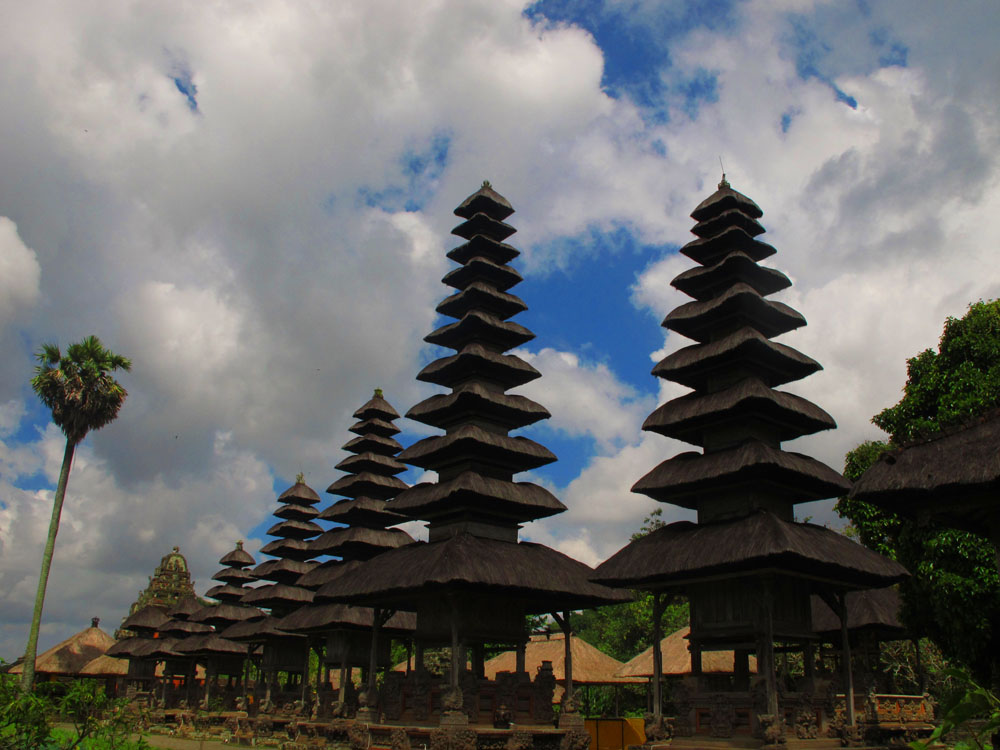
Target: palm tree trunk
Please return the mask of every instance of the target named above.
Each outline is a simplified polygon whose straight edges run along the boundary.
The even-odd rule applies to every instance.
[[[21,686],[23,691],[31,691],[34,682],[37,645],[44,599],[53,555],[55,542],[59,527],[62,508],[68,479],[77,441],[67,439],[63,460],[54,499],[47,540],[44,550],[29,637],[25,654]]]

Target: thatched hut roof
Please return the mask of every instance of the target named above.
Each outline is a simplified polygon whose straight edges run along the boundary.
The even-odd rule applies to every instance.
[[[899,593],[894,587],[848,592],[846,602],[848,618],[848,629],[852,632],[868,632],[874,634],[881,640],[892,640],[906,638],[907,630],[899,619],[899,614],[902,603]],[[840,621],[836,614],[826,605],[820,597],[814,595],[811,602],[813,630],[829,642],[840,643]]]
[[[343,576],[316,591],[316,602],[333,601],[364,604],[393,601],[398,608],[415,611],[419,599],[432,591],[468,587],[484,593],[500,593],[522,599],[530,612],[549,612],[555,609],[573,609],[627,601],[627,593],[591,583],[594,572],[586,565],[542,545],[526,542],[505,542],[462,533],[434,543],[418,542],[383,553],[361,565],[349,576]]]
[[[598,567],[592,579],[608,585],[641,587],[648,586],[680,585],[695,578],[719,574],[737,575],[764,569],[779,569],[795,575],[836,582],[839,586],[858,588],[882,587],[902,580],[909,575],[901,565],[862,546],[836,532],[814,524],[786,522],[765,511],[758,511],[742,518],[708,523],[677,522],[667,525],[628,545]]]
[[[337,604],[305,606],[277,621],[276,627],[284,631],[299,633],[324,633],[335,630],[349,629],[370,631],[373,620],[373,612],[371,608]],[[393,635],[410,635],[416,628],[416,616],[409,612],[397,612],[382,626],[381,631]]]
[[[113,637],[98,627],[95,623],[37,656],[35,662],[35,673],[75,675],[89,662],[105,653],[115,642]],[[18,664],[10,669],[10,674],[22,674],[24,664]]]
[[[686,626],[661,639],[662,675],[687,675],[691,673],[691,661],[688,640],[690,628]],[[651,646],[618,669],[616,676],[623,678],[648,678],[653,676],[653,647]],[[702,672],[707,673],[732,673],[734,666],[734,653],[731,649],[722,651],[702,651]],[[756,656],[750,655],[750,672],[756,672]]]
[[[884,455],[855,483],[850,497],[875,504],[896,513],[909,516],[928,515],[948,525],[985,535],[989,533],[989,519],[1000,517],[1000,410],[995,410],[968,423],[954,427],[922,441],[902,447]]]
[[[573,683],[578,684],[618,684],[642,682],[635,679],[617,677],[616,673],[625,665],[575,635],[571,639]],[[530,674],[534,674],[544,661],[551,661],[556,680],[562,682],[565,678],[565,636],[562,632],[549,635],[532,635],[525,648],[525,669]],[[494,680],[498,672],[514,672],[516,668],[516,651],[506,651],[485,662],[485,672],[488,679]]]

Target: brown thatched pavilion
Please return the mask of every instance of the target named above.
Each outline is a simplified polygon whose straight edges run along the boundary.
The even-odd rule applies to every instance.
[[[844,594],[847,590],[886,586],[907,576],[905,569],[826,528],[794,521],[794,505],[844,494],[850,486],[836,471],[808,456],[783,450],[781,442],[835,427],[834,419],[808,400],[776,388],[820,370],[818,362],[772,339],[806,324],[799,312],[766,297],[791,285],[784,273],[757,264],[776,250],[757,238],[763,231],[760,207],[722,181],[717,190],[693,211],[695,238],[679,251],[699,264],[673,279],[672,286],[695,299],[668,313],[662,326],[696,342],[667,355],[653,370],[654,375],[691,388],[692,392],[663,404],[650,415],[642,428],[701,447],[664,461],[634,484],[633,491],[698,512],[697,523],[672,523],[628,545],[597,568],[597,582],[653,590],[660,611],[663,595],[682,594],[690,600],[692,681],[681,698],[675,694],[678,733],[690,733],[700,712],[715,712],[712,733],[724,736],[747,726],[760,736],[778,737],[783,720],[815,711],[819,693],[833,688],[816,684],[810,657],[815,639],[811,623],[810,594],[823,596],[840,615],[845,649],[847,640]],[[737,654],[732,688],[748,682],[748,656],[756,652],[760,677],[747,692],[735,689],[722,700],[711,698],[699,684],[702,651],[733,650]],[[779,706],[774,657],[776,644],[805,653],[807,680],[798,694],[785,694]],[[841,683],[846,696],[846,724],[854,724],[850,670],[845,668]]]
[[[427,521],[428,540],[382,553],[336,581],[335,590],[317,592],[346,602],[373,606],[377,612],[404,610],[417,612],[417,667],[398,687],[405,722],[436,720],[449,727],[489,721],[504,706],[519,725],[551,721],[552,673],[539,674],[534,683],[524,670],[525,616],[532,613],[554,613],[569,631],[568,611],[623,600],[622,594],[590,582],[591,568],[545,546],[518,541],[519,525],[562,512],[566,507],[541,485],[514,481],[513,476],[557,460],[551,452],[533,440],[508,434],[550,416],[543,406],[525,397],[507,394],[507,390],[540,377],[535,369],[508,350],[532,340],[533,333],[510,319],[527,308],[523,301],[509,292],[522,278],[509,264],[520,253],[504,241],[516,230],[504,222],[514,211],[508,201],[485,183],[454,211],[464,221],[452,231],[466,242],[447,253],[458,265],[442,281],[456,291],[439,305],[436,311],[454,319],[425,337],[429,342],[455,351],[426,365],[417,379],[448,388],[450,392],[429,397],[409,410],[407,417],[445,431],[417,442],[398,455],[401,462],[437,472],[438,481],[421,483],[402,492],[386,506],[405,517]],[[514,645],[520,653],[515,672],[502,685],[484,679],[484,643]],[[425,645],[450,645],[453,656],[447,684],[438,683],[424,668],[420,656]],[[574,719],[573,701],[566,700],[561,718]],[[568,665],[568,695],[572,694],[571,660]],[[463,669],[469,651],[473,669]]]
[[[910,444],[899,447],[882,456],[854,485],[850,496],[906,517],[931,519],[947,526],[989,537],[997,550],[997,566],[1000,571],[1000,409],[987,414]]]

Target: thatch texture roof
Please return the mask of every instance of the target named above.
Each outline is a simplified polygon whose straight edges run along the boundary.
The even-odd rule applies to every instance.
[[[499,264],[508,263],[520,255],[519,251],[511,245],[497,241],[481,235],[476,235],[467,242],[447,252],[446,256],[450,259],[462,264],[466,263],[474,257],[483,257]]]
[[[616,673],[625,665],[575,635],[570,640],[573,680],[574,684],[618,684],[636,682],[641,680],[617,677]],[[543,661],[551,661],[556,680],[562,682],[565,678],[565,637],[562,632],[549,635],[532,635],[525,648],[525,670],[533,676]],[[494,680],[498,672],[514,672],[516,668],[516,651],[506,651],[485,662],[485,672],[488,679]]]
[[[897,589],[889,587],[885,588],[848,592],[846,600],[848,629],[853,632],[871,632],[881,640],[892,640],[905,638],[907,630],[898,617],[902,603]],[[811,599],[813,630],[829,641],[840,644],[840,619],[823,601],[820,597],[814,595]]]
[[[373,622],[373,612],[371,608],[337,604],[305,606],[279,620],[276,625],[280,630],[299,633],[321,633],[339,629],[370,630]],[[410,635],[416,628],[416,619],[414,614],[409,612],[396,612],[382,627],[382,631],[398,635]]]
[[[709,453],[685,452],[663,462],[636,482],[631,489],[660,501],[696,509],[713,492],[752,484],[767,485],[770,492],[792,502],[804,502],[834,497],[847,491],[851,485],[840,474],[821,462],[808,456],[775,448],[757,440],[750,439],[734,447]]]
[[[492,286],[480,281],[470,283],[465,289],[448,297],[437,306],[436,312],[460,319],[466,312],[476,308],[484,309],[502,319],[506,319],[527,309],[527,305],[517,296],[496,290]]]
[[[475,376],[487,377],[510,388],[525,384],[542,376],[533,366],[513,355],[495,353],[478,343],[470,343],[462,348],[457,354],[433,361],[423,368],[416,377],[417,380],[449,387],[462,383]]]
[[[687,675],[691,673],[691,661],[688,643],[689,627],[684,627],[661,639],[662,675]],[[623,678],[649,678],[653,676],[653,647],[651,646],[623,665],[616,675]],[[734,651],[702,651],[702,673],[732,673],[734,666]],[[757,672],[756,656],[750,655],[750,672]]]
[[[444,429],[471,414],[487,417],[492,421],[502,425],[507,429],[516,429],[550,417],[550,412],[538,403],[524,396],[508,394],[487,388],[481,383],[466,383],[451,393],[435,395],[414,406],[407,414],[407,418]]]
[[[122,622],[122,629],[138,631],[146,630],[149,631],[154,631],[158,629],[170,619],[166,613],[166,609],[164,608],[151,605],[143,608],[130,615]]]
[[[459,507],[471,507],[495,516],[511,516],[523,521],[547,517],[564,511],[567,507],[546,489],[533,483],[508,481],[484,476],[473,471],[466,471],[447,481],[418,484],[397,496],[391,503],[391,508],[414,518],[428,519]]]
[[[674,278],[671,283],[675,288],[699,300],[707,299],[717,294],[735,278],[755,289],[761,295],[771,294],[791,286],[791,282],[785,274],[775,269],[760,266],[743,252],[732,252],[720,262],[710,267],[696,267],[683,272]]]
[[[469,588],[523,600],[529,612],[548,612],[558,609],[573,609],[629,600],[628,594],[590,583],[594,571],[587,566],[545,546],[527,542],[504,542],[463,533],[434,543],[419,542],[385,552],[359,566],[351,576],[344,576],[316,592],[316,602],[331,598],[335,601],[361,604],[394,601],[399,608],[415,610],[417,601],[429,592]]]
[[[115,642],[113,637],[98,627],[92,626],[79,632],[37,656],[35,662],[35,673],[75,675],[90,661],[104,654]],[[10,669],[11,674],[22,674],[24,665],[19,664]]]
[[[608,585],[655,588],[676,585],[709,575],[724,574],[735,575],[770,569],[782,570],[789,574],[832,581],[849,588],[884,587],[909,576],[902,566],[829,529],[814,524],[786,522],[765,511],[758,511],[742,518],[703,524],[680,522],[667,525],[628,545],[599,566],[592,578]]]
[[[805,317],[785,304],[764,299],[753,287],[738,281],[716,297],[702,301],[693,301],[677,307],[667,315],[663,322],[663,327],[703,343],[711,339],[713,333],[719,331],[724,322],[731,329],[738,325],[733,321],[738,321],[759,331],[768,338],[774,337],[806,325]]]
[[[948,525],[983,534],[989,534],[989,518],[1000,518],[1000,409],[967,423],[944,431],[940,434],[895,450],[885,455],[861,476],[851,492],[851,497],[878,505],[893,512],[909,516],[928,515]]]
[[[399,455],[399,460],[412,465],[436,470],[440,467],[473,455],[481,461],[508,467],[515,473],[540,467],[555,461],[557,456],[539,443],[524,437],[513,437],[488,431],[474,424],[466,424],[444,435],[428,437],[416,442]]]

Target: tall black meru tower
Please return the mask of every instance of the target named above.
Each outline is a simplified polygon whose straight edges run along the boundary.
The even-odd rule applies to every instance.
[[[687,386],[694,391],[661,405],[648,418],[642,428],[701,447],[703,451],[682,453],[661,463],[632,487],[656,500],[696,510],[699,521],[672,523],[627,546],[597,568],[597,582],[686,595],[690,602],[692,667],[699,675],[702,650],[736,649],[737,671],[747,678],[747,655],[755,650],[766,696],[766,713],[778,715],[773,653],[775,641],[804,649],[813,641],[809,595],[820,594],[842,612],[844,591],[886,586],[907,576],[903,568],[830,530],[794,520],[795,504],[843,495],[851,486],[838,473],[815,459],[781,449],[782,442],[837,426],[827,413],[809,401],[776,388],[822,369],[816,361],[771,339],[807,323],[797,311],[765,297],[792,284],[783,273],[757,264],[776,250],[755,238],[763,232],[760,207],[722,180],[717,191],[694,209],[696,239],[679,250],[700,265],[677,276],[671,285],[695,299],[669,312],[662,326],[697,342],[665,357],[652,371],[656,376]]]
[[[545,546],[517,540],[520,524],[561,513],[566,506],[538,484],[514,481],[514,475],[556,461],[554,454],[535,441],[508,433],[548,417],[547,409],[526,397],[505,392],[540,377],[538,370],[508,351],[535,338],[531,331],[509,319],[527,308],[524,302],[507,291],[523,279],[509,264],[520,253],[504,241],[516,230],[503,221],[514,212],[507,200],[486,183],[454,211],[464,221],[452,231],[466,242],[446,254],[458,264],[442,281],[456,291],[437,307],[437,312],[455,319],[429,334],[424,340],[455,351],[428,364],[416,378],[451,389],[413,406],[406,417],[443,430],[444,434],[423,438],[398,455],[401,462],[437,472],[438,481],[410,487],[385,504],[387,509],[407,517],[427,521],[428,541],[388,550],[337,581],[336,601],[417,612],[415,639],[421,644],[451,644],[453,653],[471,649],[475,672],[481,672],[483,643],[524,645],[526,614],[561,612],[626,600],[619,592],[590,582],[591,568]],[[450,719],[462,708],[459,687],[460,659],[452,659]]]

